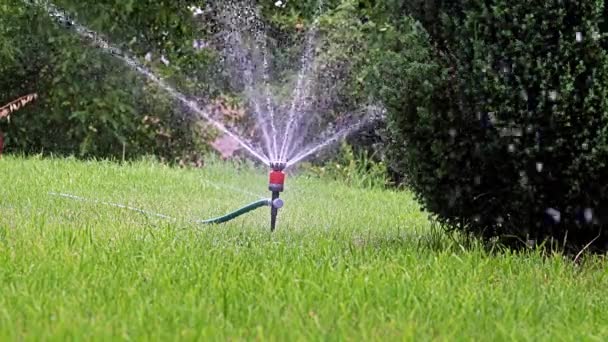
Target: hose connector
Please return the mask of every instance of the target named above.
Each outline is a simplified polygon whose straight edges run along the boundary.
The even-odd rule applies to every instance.
[[[271,199],[270,204],[273,208],[278,209],[282,208],[284,205],[284,201],[282,199],[278,198],[274,199],[276,200],[272,200]]]

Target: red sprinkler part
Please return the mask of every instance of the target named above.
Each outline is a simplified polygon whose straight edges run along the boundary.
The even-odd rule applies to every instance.
[[[269,175],[269,190],[273,192],[281,192],[284,190],[284,186],[285,178],[286,176],[284,172],[275,170],[272,170]]]

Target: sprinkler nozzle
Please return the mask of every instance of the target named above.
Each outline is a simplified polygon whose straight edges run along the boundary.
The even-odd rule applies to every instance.
[[[273,171],[283,171],[286,167],[287,163],[283,161],[274,161],[270,163],[270,166]]]

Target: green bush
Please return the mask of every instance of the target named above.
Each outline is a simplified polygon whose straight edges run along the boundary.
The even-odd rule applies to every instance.
[[[425,207],[447,226],[487,238],[500,237],[516,243],[554,239],[568,246],[579,248],[592,241],[596,247],[605,249],[608,237],[602,230],[608,222],[603,216],[608,210],[608,105],[608,60],[598,25],[602,22],[603,1],[579,1],[467,0],[461,2],[459,12],[450,7],[451,16],[441,23],[445,27],[454,28],[450,39],[438,44],[446,35],[431,37],[430,41],[436,49],[433,55],[409,51],[403,35],[385,35],[381,40],[386,54],[378,65],[378,75],[385,79],[378,93],[387,106],[395,142],[393,150],[401,170]]]
[[[417,125],[411,120],[421,120],[423,116],[431,118],[432,113],[441,111],[443,103],[435,101],[444,86],[444,71],[435,60],[427,33],[418,22],[408,16],[394,23],[387,22],[377,27],[373,34],[374,43],[370,50],[370,65],[364,72],[368,91],[376,98],[381,100],[387,109],[389,118],[379,135],[388,164],[388,168],[403,182],[412,184],[407,175],[425,173],[422,169],[423,165],[411,161],[424,157],[415,149],[409,149],[410,141],[418,141],[422,139],[430,139],[433,133],[432,129]],[[421,129],[414,132],[415,127]]]

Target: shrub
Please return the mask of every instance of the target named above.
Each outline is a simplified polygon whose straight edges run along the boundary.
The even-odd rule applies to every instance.
[[[399,157],[399,167],[425,207],[447,226],[486,238],[499,237],[521,241],[555,239],[572,247],[580,247],[593,240],[596,247],[605,247],[608,237],[602,229],[608,222],[602,215],[608,211],[608,103],[608,60],[598,26],[602,19],[603,1],[579,1],[467,0],[461,2],[460,11],[443,22],[444,27],[454,27],[453,37],[444,44],[436,44],[435,59],[424,53],[412,54],[402,43],[404,36],[385,35],[382,40],[386,56],[378,63],[378,74],[386,81],[377,93],[386,103],[390,116],[390,125],[395,141],[393,154]]]
[[[432,128],[416,125],[412,120],[421,121],[423,116],[430,117],[432,112],[440,112],[440,103],[435,101],[443,84],[443,70],[434,58],[428,36],[420,24],[411,18],[405,17],[397,22],[381,24],[371,36],[375,37],[373,46],[370,50],[370,60],[374,61],[364,72],[368,93],[381,100],[388,111],[389,118],[380,134],[380,138],[384,145],[383,151],[386,156],[389,168],[405,182],[414,185],[406,179],[409,174],[421,174],[425,171],[416,169],[425,166],[411,161],[418,158],[416,148],[412,149],[407,148],[411,142],[418,141],[433,134]],[[420,129],[413,131],[414,126]]]

